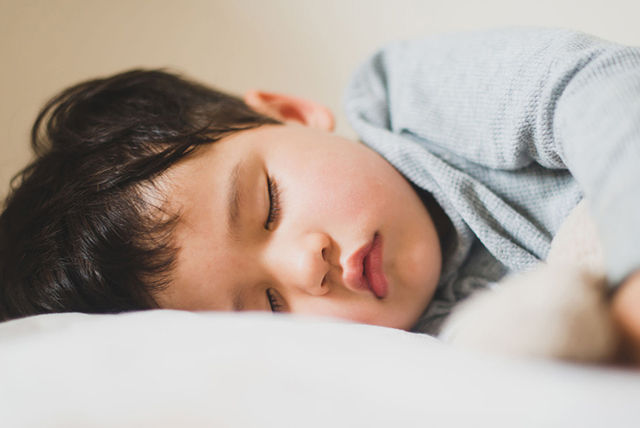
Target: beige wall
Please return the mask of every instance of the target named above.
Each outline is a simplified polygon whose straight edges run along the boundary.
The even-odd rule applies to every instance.
[[[341,91],[352,69],[379,44],[389,40],[446,31],[507,26],[534,25],[570,27],[629,44],[640,45],[639,2],[635,0],[537,0],[525,1],[493,0],[478,1],[468,0],[226,0],[153,0],[0,0],[0,94],[0,196],[7,192],[9,178],[29,160],[28,130],[41,104],[58,90],[81,79],[111,73],[136,66],[153,67],[167,66],[238,94],[252,87],[295,93],[323,102],[337,112],[337,132],[353,136],[343,118],[340,105]]]

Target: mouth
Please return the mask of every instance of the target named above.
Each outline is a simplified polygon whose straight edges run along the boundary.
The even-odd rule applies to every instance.
[[[368,290],[374,294],[378,299],[382,299],[387,295],[388,289],[388,283],[382,267],[383,265],[383,241],[380,233],[375,233],[373,239],[369,242],[361,247],[346,260],[343,275],[343,280],[348,287],[355,290]]]

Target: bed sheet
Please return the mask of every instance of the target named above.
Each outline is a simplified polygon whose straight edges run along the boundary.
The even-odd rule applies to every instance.
[[[196,313],[160,310],[113,315],[58,314],[37,316],[0,324],[0,412],[3,427],[145,427],[150,426],[215,427],[355,427],[412,426],[464,427],[472,426],[565,427],[637,426],[640,421],[640,373],[546,361],[505,358],[459,350],[430,337],[392,329],[327,319],[263,313]]]

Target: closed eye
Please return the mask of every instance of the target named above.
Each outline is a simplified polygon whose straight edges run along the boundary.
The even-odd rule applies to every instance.
[[[263,227],[267,230],[273,230],[275,224],[280,217],[281,213],[280,194],[278,186],[276,181],[271,177],[267,176],[267,187],[269,202],[269,208],[267,218]]]
[[[281,312],[285,310],[285,305],[282,297],[274,288],[269,288],[265,291],[269,302],[270,308],[272,312]]]

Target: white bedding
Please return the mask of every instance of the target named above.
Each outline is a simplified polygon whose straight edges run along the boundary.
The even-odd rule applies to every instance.
[[[61,314],[40,316],[0,324],[0,425],[4,427],[178,427],[334,427],[489,426],[530,427],[640,427],[640,373],[543,361],[509,359],[455,350],[430,337],[390,329],[329,320],[260,313],[191,313],[175,311],[153,311],[116,315]]]

